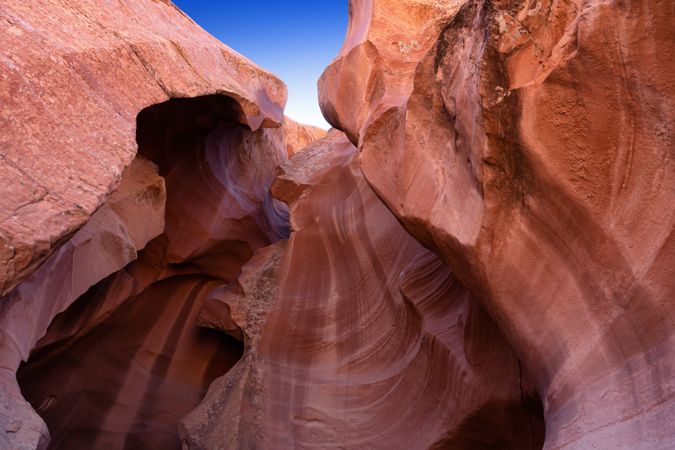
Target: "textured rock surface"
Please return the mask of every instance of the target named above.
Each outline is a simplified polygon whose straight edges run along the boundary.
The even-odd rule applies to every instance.
[[[153,238],[164,231],[164,211],[166,196],[164,181],[157,173],[157,166],[139,157],[123,173],[120,185],[104,205],[95,212],[85,226],[55,252],[41,267],[9,294],[0,299],[0,359],[2,366],[2,400],[0,404],[0,424],[6,432],[0,433],[0,448],[33,448],[36,442],[46,443],[48,433],[44,424],[35,414],[20,394],[15,375],[21,361],[28,358],[29,353],[44,334],[55,316],[65,310],[93,285],[105,277],[121,269],[136,258],[137,250],[141,249]]]
[[[13,182],[3,184],[3,194],[0,199],[0,295],[5,293],[28,275],[70,234],[82,226],[118,184],[122,171],[136,155],[134,119],[141,109],[174,97],[193,97],[212,94],[224,94],[236,99],[241,108],[240,121],[255,129],[263,123],[281,123],[287,88],[280,81],[211,37],[168,1],[120,1],[103,7],[100,0],[47,0],[35,3],[18,0],[3,0],[0,5],[0,130],[0,177]]]
[[[289,157],[293,155],[311,143],[326,136],[326,131],[318,127],[298,123],[288,117],[284,117],[283,126],[285,134],[285,141],[287,152]]]
[[[321,107],[335,130],[326,133],[283,118],[284,84],[212,38],[167,1],[48,0],[36,3],[2,0],[0,8],[0,171],[4,182],[0,200],[0,450],[63,448],[356,448],[669,449],[675,446],[675,280],[675,135],[675,48],[673,7],[667,1],[535,0],[364,0],[351,2],[349,31],[342,50],[320,80]]]
[[[209,293],[234,279],[255,250],[288,235],[286,206],[270,197],[269,190],[278,165],[286,161],[283,128],[252,130],[235,121],[238,105],[228,97],[210,96],[193,99],[175,99],[146,109],[138,115],[139,154],[156,162],[167,186],[166,223],[163,234],[149,243],[137,260],[98,284],[63,314],[56,318],[18,374],[23,393],[48,424],[53,447],[73,449],[106,448],[181,448],[175,423],[199,403],[211,381],[226,372],[241,356],[241,345],[221,334],[199,329],[196,318]]]
[[[2,393],[0,400],[0,449],[43,449],[50,433],[54,448],[180,447],[174,422],[196,405],[211,380],[225,372],[242,351],[219,334],[200,332],[193,321],[206,293],[234,277],[253,251],[287,234],[286,208],[267,194],[278,164],[286,160],[283,128],[267,129],[281,125],[286,89],[282,82],[218,42],[168,2],[149,1],[103,4],[99,1],[47,1],[32,5],[11,0],[0,3],[0,129],[0,171],[4,180],[0,202],[0,307]],[[23,392],[47,422],[50,431],[22,398],[15,380],[16,369],[32,350],[32,358],[18,373]],[[149,169],[154,164],[139,159],[129,167],[132,182],[120,181],[123,170],[134,158],[137,152],[158,166],[162,177]],[[90,286],[140,256],[138,260],[106,279],[78,299]],[[140,255],[136,253],[159,234]]]
[[[240,278],[225,289],[214,292],[201,315],[201,323],[244,338],[247,350],[236,367],[214,383],[200,406],[182,422],[181,433],[188,448],[494,448],[536,448],[543,438],[543,424],[529,403],[537,404],[536,397],[516,358],[492,321],[437,257],[409,236],[368,186],[359,170],[356,150],[343,134],[335,131],[293,158],[283,169],[271,191],[291,205],[291,238],[260,250],[243,269]]]
[[[672,234],[675,222],[675,133],[671,127],[675,116],[675,40],[671,29],[675,14],[670,1],[458,1],[454,2],[374,0],[351,3],[350,29],[340,55],[325,72],[320,83],[323,111],[332,125],[345,131],[360,150],[361,169],[377,193],[414,236],[443,256],[459,279],[482,301],[532,375],[544,404],[547,436],[545,448],[670,448],[675,446],[675,386],[673,375],[675,367],[675,239]]]

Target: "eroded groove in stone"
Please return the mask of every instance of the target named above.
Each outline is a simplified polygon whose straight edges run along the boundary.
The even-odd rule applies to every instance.
[[[52,448],[86,449],[91,448],[179,448],[175,423],[200,401],[212,380],[223,374],[235,364],[241,353],[241,344],[193,326],[206,293],[220,282],[198,275],[173,277],[154,283],[137,296],[127,299],[100,323],[73,339],[55,342],[35,353],[18,374],[22,390],[48,425],[52,438],[50,444]],[[105,298],[104,290],[98,297],[86,298],[87,308],[91,308]],[[101,286],[113,289],[118,286],[114,282]],[[57,320],[52,327],[58,327],[65,319]]]
[[[255,65],[211,36],[169,2],[123,0],[109,5],[97,0],[48,0],[32,3],[19,0],[4,0],[0,6],[0,47],[2,78],[0,118],[0,177],[14,182],[4,184],[0,204],[0,295],[4,295],[31,273],[76,230],[82,227],[118,184],[123,170],[136,155],[135,118],[142,109],[175,97],[183,98],[222,94],[234,97],[241,106],[243,121],[253,129],[282,123],[287,88],[275,76]]]
[[[167,1],[2,1],[0,7],[0,179],[0,266],[0,449],[27,450],[51,448],[249,448],[462,449],[485,448],[568,450],[592,448],[663,449],[675,448],[675,311],[671,301],[675,292],[675,175],[673,9],[667,0],[545,0],[351,0],[349,30],[341,51],[319,81],[322,110],[335,129],[319,142],[310,143],[326,133],[282,117],[286,91],[282,82],[212,38]]]
[[[181,423],[182,435],[189,448],[452,448],[458,441],[471,448],[484,444],[516,449],[540,447],[544,424],[524,399],[537,399],[532,387],[523,377],[518,361],[489,317],[438,258],[410,237],[369,187],[359,171],[356,150],[341,132],[331,131],[327,138],[310,146],[284,166],[272,193],[290,203],[292,231],[289,242],[262,249],[244,268],[237,283],[208,301],[201,321],[206,325],[232,332],[234,324],[224,319],[233,318],[249,341],[239,368],[216,381],[200,406]],[[476,430],[490,426],[490,438]]]
[[[492,314],[535,381],[545,409],[547,435],[545,449],[610,448],[671,448],[675,442],[675,386],[670,380],[675,367],[674,271],[675,183],[673,159],[675,103],[673,72],[672,6],[660,1],[611,2],[599,1],[542,2],[462,1],[455,2],[374,0],[353,8],[348,42],[320,80],[322,108],[330,123],[343,130],[359,148],[361,167],[369,183],[411,234],[443,257],[456,274]]]
[[[1,383],[3,400],[0,404],[0,422],[12,433],[0,434],[0,445],[9,448],[32,448],[45,446],[49,435],[44,424],[22,397],[15,376],[21,361],[26,360],[56,315],[66,310],[95,283],[136,259],[138,253],[150,240],[163,232],[166,196],[164,179],[157,174],[157,166],[139,156],[124,172],[120,185],[108,200],[74,236],[59,248],[41,267],[9,293],[0,299],[0,360],[4,369]]]
[[[91,289],[73,307],[55,319],[19,375],[23,393],[48,424],[53,448],[180,448],[175,423],[198,404],[212,381],[230,369],[241,355],[242,344],[230,338],[198,327],[195,322],[205,299],[217,289],[236,278],[242,265],[260,248],[287,235],[287,207],[268,193],[278,164],[286,160],[283,129],[262,129],[254,133],[240,123],[242,110],[234,100],[223,96],[209,96],[192,99],[177,99],[148,108],[138,115],[139,154],[155,162],[166,183],[167,194],[165,231],[142,251],[137,260]],[[86,264],[96,265],[107,256],[105,249],[73,267],[79,274]],[[140,210],[135,219],[144,218]]]

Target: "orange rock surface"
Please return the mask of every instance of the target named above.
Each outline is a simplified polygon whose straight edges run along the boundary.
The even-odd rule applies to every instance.
[[[94,284],[111,274],[122,269],[137,257],[137,251],[163,232],[166,196],[164,180],[157,173],[157,167],[146,159],[138,158],[123,172],[120,186],[73,237],[65,243],[32,274],[8,294],[0,299],[0,359],[2,366],[0,416],[0,424],[13,432],[0,434],[0,448],[26,448],[41,447],[47,443],[49,432],[22,397],[16,379],[16,372],[22,360],[26,360],[56,316],[66,310]],[[43,379],[44,385],[52,385]]]
[[[0,18],[3,30],[0,34],[1,75],[0,82],[0,145],[2,149],[0,176],[13,182],[4,184],[0,207],[0,295],[15,286],[30,273],[66,238],[84,224],[118,184],[124,168],[136,155],[135,131],[136,116],[143,108],[177,97],[181,98],[217,94],[229,95],[239,103],[242,122],[256,130],[261,124],[281,123],[287,88],[278,79],[231,50],[208,34],[168,1],[125,1],[103,7],[100,0],[83,0],[75,3],[62,0],[47,0],[37,3],[18,0],[3,0],[0,4]]]
[[[188,448],[489,448],[529,448],[543,439],[543,424],[536,411],[537,398],[518,361],[493,322],[438,258],[408,235],[367,184],[358,167],[357,151],[342,133],[335,131],[291,159],[271,191],[290,204],[291,238],[260,250],[244,267],[238,281],[215,293],[207,302],[201,320],[204,325],[243,336],[246,350],[238,366],[213,384],[202,404],[182,422],[181,433]],[[301,194],[288,187],[291,183],[300,188]]]
[[[675,386],[672,375],[675,368],[675,238],[675,162],[673,158],[675,106],[673,10],[668,2],[648,0],[631,2],[579,1],[458,1],[454,2],[374,0],[352,3],[349,32],[340,55],[325,72],[321,81],[322,108],[330,124],[345,131],[360,150],[361,168],[370,184],[412,235],[437,252],[492,315],[533,378],[543,402],[546,422],[546,449],[629,448],[669,448],[675,445]]]
[[[94,286],[62,314],[54,318],[48,330],[39,328],[41,340],[31,346],[31,358],[17,372],[22,391],[48,425],[52,447],[74,449],[105,448],[181,448],[176,422],[196,407],[212,381],[229,369],[241,356],[241,345],[231,339],[199,328],[195,321],[209,292],[233,280],[254,251],[288,235],[287,208],[268,194],[278,164],[286,161],[282,127],[252,131],[235,120],[238,106],[232,99],[220,95],[191,99],[175,99],[143,110],[138,116],[139,155],[156,162],[166,185],[165,226],[131,263]],[[109,255],[106,249],[101,249],[98,258],[90,258],[73,267],[73,271],[82,272],[87,264],[97,264]]]
[[[51,437],[52,448],[180,447],[175,422],[195,406],[212,380],[226,371],[240,355],[240,346],[212,333],[201,332],[194,322],[204,296],[213,288],[233,278],[255,249],[287,235],[286,207],[267,194],[278,164],[287,160],[282,123],[286,89],[282,82],[211,37],[169,2],[122,2],[111,8],[98,1],[70,2],[53,0],[34,4],[9,0],[0,4],[1,33],[0,84],[0,167],[4,180],[1,197],[0,304],[0,361],[2,365],[0,400],[0,449],[44,449]],[[23,398],[22,393],[46,421],[48,428]],[[19,369],[17,386],[16,371],[31,353],[30,362]]]
[[[290,157],[310,144],[315,141],[326,136],[326,131],[318,127],[298,123],[288,117],[284,117],[283,125],[284,129],[286,147],[289,158]]]
[[[331,132],[297,123],[283,116],[287,90],[280,80],[213,38],[167,0],[1,1],[0,6],[0,381],[0,450],[131,448],[150,449],[322,448],[371,449],[669,449],[675,447],[675,207],[675,10],[664,0],[352,0],[345,44],[319,81],[320,102]]]

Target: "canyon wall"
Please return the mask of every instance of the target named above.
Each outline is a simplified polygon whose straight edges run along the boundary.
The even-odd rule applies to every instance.
[[[52,448],[180,448],[176,423],[199,403],[210,383],[231,368],[241,355],[241,344],[224,336],[197,328],[196,318],[208,293],[233,280],[254,251],[288,235],[287,208],[268,194],[277,166],[286,159],[282,128],[252,131],[233,120],[237,103],[223,96],[176,99],[144,109],[138,116],[137,138],[140,156],[155,161],[166,184],[165,224],[158,237],[149,242],[135,260],[91,288],[84,296],[71,300],[72,306],[54,319],[48,329],[36,329],[45,334],[32,348],[30,360],[17,371],[22,392],[48,425]],[[107,256],[103,250],[96,257],[72,262],[72,273],[79,273]]]
[[[544,430],[535,392],[527,374],[491,319],[440,260],[407,234],[365,181],[359,168],[357,151],[344,134],[333,129],[328,137],[309,146],[283,166],[271,192],[290,205],[291,238],[260,250],[243,269],[238,280],[208,299],[200,320],[203,324],[245,339],[245,353],[237,367],[214,383],[200,406],[182,422],[181,432],[188,449],[242,448],[540,448]]]
[[[290,157],[304,148],[313,142],[326,136],[326,131],[318,127],[301,124],[287,117],[284,117],[283,126],[284,130],[285,142],[288,156]]]
[[[352,0],[345,44],[319,81],[321,108],[334,129],[327,133],[283,117],[287,89],[280,80],[214,39],[168,1],[48,0],[36,3],[1,0],[0,9],[0,172],[3,176],[0,216],[0,449],[184,448],[197,449],[273,448],[538,449],[667,449],[675,446],[675,315],[674,296],[675,112],[675,9],[665,1],[497,0]]]
[[[496,321],[533,378],[543,403],[546,421],[546,449],[581,448],[666,449],[675,445],[675,382],[674,229],[675,219],[675,134],[672,125],[675,115],[675,41],[672,29],[675,12],[670,1],[436,1],[368,0],[351,2],[349,31],[342,50],[320,80],[322,109],[329,123],[345,132],[360,151],[360,165],[368,182],[411,234],[439,254]]]
[[[97,1],[4,2],[0,2],[1,39],[0,106],[0,170],[3,174],[1,207],[0,322],[0,449],[67,448],[180,448],[176,422],[197,405],[211,381],[226,372],[241,357],[241,344],[220,334],[200,329],[194,321],[209,291],[231,281],[256,249],[288,236],[287,207],[268,194],[277,166],[287,160],[286,145],[303,146],[303,125],[294,124],[286,137],[283,117],[286,89],[282,82],[211,37],[169,2],[120,2],[110,9]]]
[[[121,1],[107,7],[97,0],[47,0],[36,3],[17,0],[3,0],[0,4],[2,71],[2,89],[0,93],[0,146],[3,150],[0,169],[3,179],[14,180],[3,187],[0,223],[0,294],[6,293],[29,274],[71,234],[83,225],[119,183],[122,171],[136,155],[135,128],[136,115],[144,108],[176,97],[181,98],[220,94],[236,99],[240,107],[240,121],[255,130],[265,124],[281,123],[286,94],[286,87],[275,77],[234,52],[209,35],[168,1]]]

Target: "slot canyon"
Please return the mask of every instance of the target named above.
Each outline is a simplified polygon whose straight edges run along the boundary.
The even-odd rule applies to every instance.
[[[330,130],[296,122],[284,113],[288,94],[285,82],[212,36],[169,0],[0,0],[0,450],[74,449],[233,449],[666,450],[675,448],[675,4],[670,0],[349,0],[348,29],[341,48],[318,80],[318,101]]]

